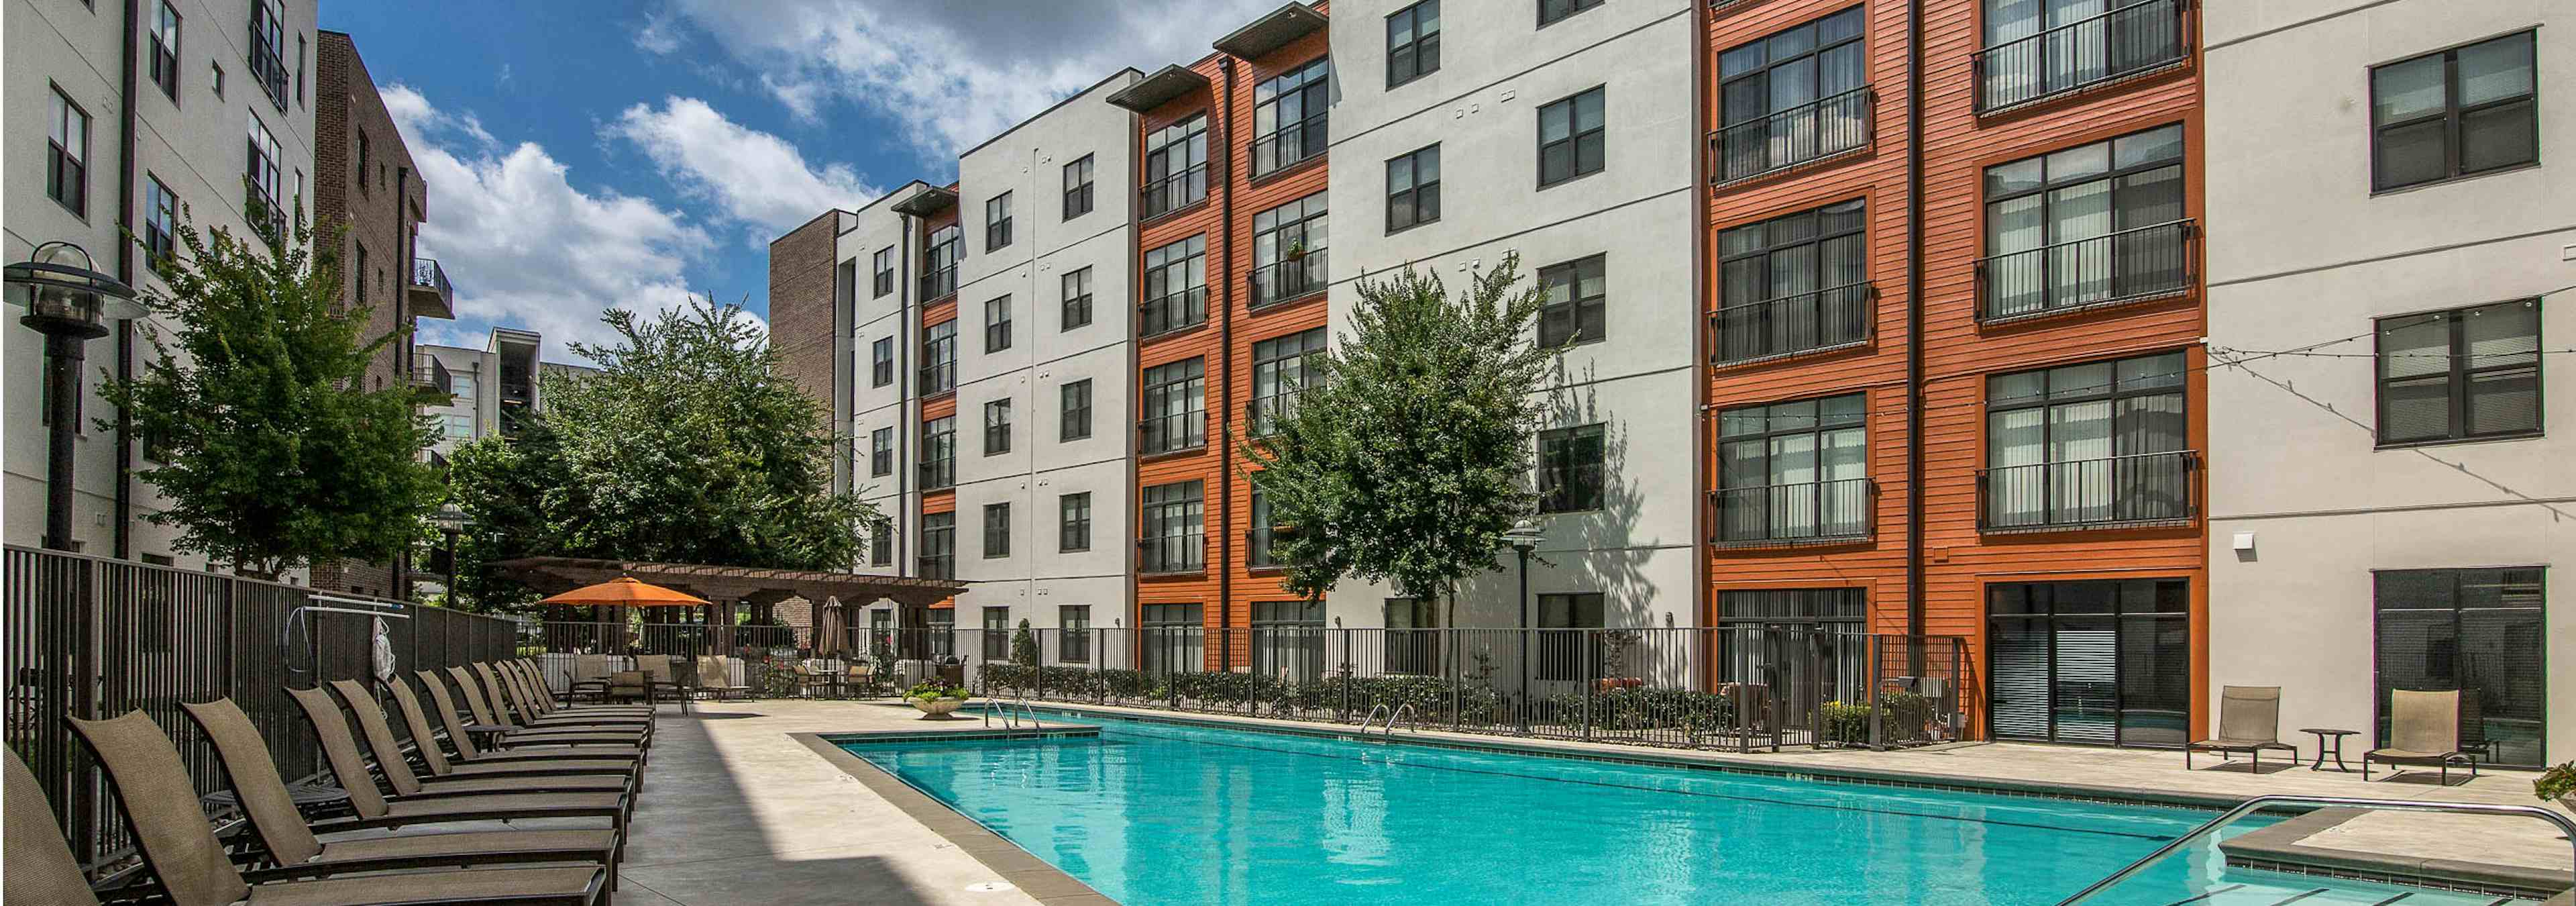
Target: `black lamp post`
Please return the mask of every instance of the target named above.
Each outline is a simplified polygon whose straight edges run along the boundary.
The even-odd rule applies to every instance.
[[[1518,556],[1520,591],[1516,606],[1520,619],[1519,707],[1515,708],[1519,732],[1528,732],[1528,684],[1531,671],[1529,638],[1530,632],[1528,566],[1533,549],[1544,537],[1535,519],[1523,518],[1502,536]]]
[[[50,549],[71,550],[74,495],[74,439],[77,431],[80,373],[87,342],[111,333],[106,320],[140,317],[145,310],[133,301],[136,291],[123,282],[95,270],[92,257],[78,245],[57,241],[38,246],[27,261],[4,266],[9,302],[29,309],[19,322],[45,335],[49,384],[45,405],[49,426],[47,525],[43,545]]]
[[[446,570],[446,605],[453,610],[459,603],[458,572],[458,562],[456,556],[457,538],[472,525],[472,520],[455,502],[444,503],[430,518],[445,538]]]

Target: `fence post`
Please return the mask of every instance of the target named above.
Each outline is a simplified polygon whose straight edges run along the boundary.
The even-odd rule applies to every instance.
[[[1344,655],[1341,661],[1341,671],[1343,681],[1340,685],[1338,722],[1346,724],[1350,710],[1350,692],[1353,681],[1349,629],[1336,629],[1332,631],[1340,636]]]
[[[1579,672],[1578,680],[1582,683],[1581,739],[1588,741],[1592,738],[1593,726],[1593,701],[1599,667],[1595,650],[1598,640],[1590,635],[1593,630],[1578,630],[1579,660],[1585,667]]]
[[[1451,700],[1452,729],[1455,730],[1462,726],[1462,710],[1463,700],[1460,674],[1461,646],[1456,636],[1462,631],[1453,627],[1443,631],[1453,636],[1451,643],[1446,646],[1448,653]]]

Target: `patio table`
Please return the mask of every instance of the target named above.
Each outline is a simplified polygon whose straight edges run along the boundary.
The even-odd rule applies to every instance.
[[[2318,754],[2315,761],[2311,766],[2312,771],[2321,770],[2330,753],[2339,771],[2348,773],[2352,770],[2342,761],[2340,749],[2344,738],[2359,734],[2355,730],[2331,728],[2303,728],[2299,731],[2315,736],[2318,746]]]

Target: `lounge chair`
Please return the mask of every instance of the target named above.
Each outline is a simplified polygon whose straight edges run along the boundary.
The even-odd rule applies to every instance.
[[[382,796],[372,780],[379,776],[392,789],[394,805],[462,798],[508,800],[510,809],[534,809],[530,816],[556,817],[563,816],[583,817],[605,815],[622,822],[633,801],[623,777],[606,788],[567,793],[540,793],[523,795],[527,790],[489,787],[495,782],[482,779],[447,781],[424,785],[401,758],[378,764],[378,773],[370,773],[340,706],[330,694],[319,689],[287,689],[312,724],[339,786],[356,802],[361,787],[370,795]],[[599,810],[613,805],[617,811],[604,813]]]
[[[0,902],[96,906],[100,903],[63,836],[54,830],[55,819],[42,786],[13,749],[6,753],[5,782],[0,782],[0,820],[9,830],[0,841]]]
[[[601,866],[479,869],[291,881],[307,868],[243,872],[235,867],[206,819],[177,748],[146,714],[138,710],[107,720],[70,719],[76,733],[91,748],[114,783],[118,804],[134,833],[146,869],[175,906],[222,906],[249,900],[260,904],[473,903],[536,903],[593,904],[606,902],[606,869]],[[434,814],[427,809],[406,820],[419,823],[497,817],[471,807]],[[361,817],[383,817],[384,804],[368,784],[351,784],[352,803],[371,802],[378,815],[361,806]]]
[[[2225,686],[2222,691],[2219,732],[2216,737],[2192,742],[2185,747],[2186,770],[2192,770],[2191,753],[2213,751],[2231,760],[2233,754],[2242,753],[2252,755],[2252,772],[2260,774],[2260,753],[2266,750],[2290,752],[2294,765],[2299,757],[2297,747],[2278,741],[2280,687],[2249,687]]]
[[[722,656],[707,655],[698,657],[698,690],[707,693],[713,698],[720,700],[730,697],[748,697],[753,690],[748,686],[738,685],[731,683],[732,672],[731,659]]]
[[[567,701],[577,700],[587,691],[595,701],[605,702],[608,678],[613,671],[609,668],[607,656],[602,654],[576,654],[573,661],[571,681],[565,697]]]
[[[434,777],[527,776],[601,774],[630,774],[635,778],[634,788],[640,793],[642,773],[638,764],[631,758],[581,758],[510,760],[469,759],[461,748],[456,759],[449,758],[423,708],[407,682],[396,681],[390,688],[415,743],[415,750]]]
[[[573,745],[582,744],[624,745],[644,748],[646,743],[637,732],[597,732],[588,728],[566,727],[532,728],[523,726],[511,719],[504,706],[489,700],[487,694],[496,690],[486,686],[463,667],[450,666],[447,671],[458,690],[462,693],[478,724],[506,728],[501,738],[505,745],[539,744]]]
[[[484,794],[532,792],[606,792],[633,795],[637,772],[627,771],[588,774],[502,775],[421,778],[414,772],[403,749],[394,738],[384,711],[355,680],[334,680],[328,684],[355,717],[383,776],[398,796]],[[422,748],[435,749],[434,740]]]
[[[2439,766],[2441,785],[2448,787],[2447,769],[2455,764],[2469,767],[2472,780],[2477,776],[2476,760],[2460,747],[2461,692],[2392,690],[2390,708],[2389,746],[2364,753],[2362,760],[2365,783],[2370,779],[2370,767],[2374,762],[2397,766]]]
[[[449,693],[447,680],[434,670],[418,670],[416,674],[430,694],[447,732],[449,742],[458,750],[459,758],[469,763],[502,763],[539,760],[550,761],[574,759],[615,759],[638,763],[645,760],[645,749],[631,744],[582,744],[523,740],[508,749],[486,750],[475,742],[460,716],[462,712]],[[460,686],[461,691],[471,687]]]
[[[651,715],[626,713],[550,715],[538,702],[542,696],[531,688],[522,677],[508,667],[477,663],[470,668],[479,676],[505,722],[533,729],[582,727],[597,730],[631,729],[648,738],[653,728]]]
[[[686,699],[677,680],[672,655],[642,654],[634,656],[639,670],[643,673],[651,693],[647,703],[657,703],[666,695],[682,702],[685,711]]]
[[[540,667],[525,659],[502,662],[499,666],[506,672],[514,673],[519,677],[521,684],[530,694],[530,702],[541,715],[570,715],[651,719],[656,713],[650,706],[623,706],[600,703],[576,704],[559,702],[548,690]]]

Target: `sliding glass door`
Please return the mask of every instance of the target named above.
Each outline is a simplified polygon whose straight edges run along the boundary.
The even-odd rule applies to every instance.
[[[1990,726],[1994,738],[2125,746],[2179,746],[2187,741],[2191,687],[2187,580],[2178,579],[1996,584],[1988,588],[1989,627],[1988,638]]]

